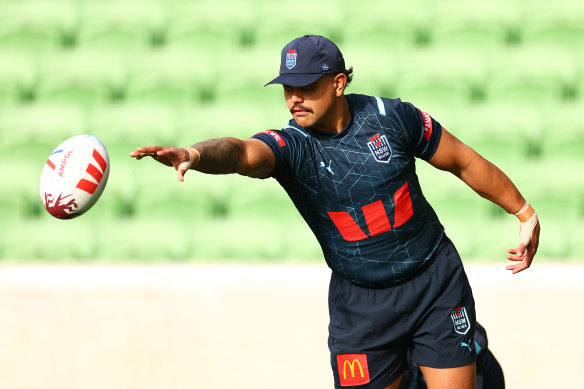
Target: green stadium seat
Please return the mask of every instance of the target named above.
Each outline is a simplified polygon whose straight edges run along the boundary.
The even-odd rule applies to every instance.
[[[267,259],[274,260],[280,260],[286,255],[285,246],[285,235],[288,227],[275,220],[266,220],[230,218],[220,219],[202,220],[198,223],[190,224],[190,241],[189,258],[199,260],[230,260],[263,261]]]
[[[146,220],[153,218],[164,220],[189,219],[194,221],[200,218],[218,218],[225,217],[227,213],[227,199],[230,195],[231,181],[232,177],[219,177],[192,171],[187,172],[184,183],[179,182],[173,168],[164,166],[149,160],[133,162],[137,185],[134,195],[135,217]]]
[[[574,94],[575,100],[577,100],[580,102],[584,101],[584,74],[581,72],[576,83],[575,82],[574,90]],[[584,64],[584,56],[581,57],[576,60],[581,64]],[[580,66],[582,69],[582,65]]]
[[[136,147],[155,144],[170,145],[174,143],[176,136],[176,128],[175,111],[167,106],[154,104],[129,102],[124,104],[110,105],[104,105],[97,108],[88,115],[88,126],[93,134],[97,136],[108,147],[133,145],[132,150],[127,151],[126,155]]]
[[[559,1],[552,4],[545,2],[530,4],[529,12],[525,12],[523,23],[520,25],[521,43],[524,45],[540,48],[545,47],[550,47],[554,48],[561,47],[571,50],[581,51],[584,45],[584,7],[581,1]]]
[[[31,160],[27,155],[13,156],[8,157],[5,153],[0,159],[0,177],[2,177],[3,183],[0,187],[0,225],[2,229],[7,228],[13,223],[24,219],[38,216],[42,210],[42,206],[39,193],[39,183],[44,161],[38,161],[38,157]],[[43,157],[48,157],[48,154]]]
[[[577,228],[582,225],[583,216],[584,182],[578,178],[581,173],[578,164],[573,161],[543,158],[527,164],[519,164],[504,169],[514,181],[524,197],[531,203],[539,216],[541,224],[541,239],[538,254],[541,258],[561,259],[566,258],[581,258],[581,253],[575,253],[573,247],[579,247],[583,230]]]
[[[30,98],[30,94],[34,83],[35,71],[34,69],[36,62],[32,56],[16,51],[9,51],[1,50],[0,57],[7,59],[0,62],[0,107],[8,105],[18,104]]]
[[[435,210],[439,218],[444,222],[452,222],[456,223],[462,220],[474,221],[491,217],[491,211],[490,204],[479,196],[469,188],[457,177],[450,173],[438,170],[424,161],[418,160],[416,164],[416,169],[424,195],[430,204]]]
[[[255,44],[277,58],[281,50],[286,44],[294,39],[307,34],[313,34],[325,36],[338,44],[342,41],[341,29],[346,27],[347,19],[343,18],[344,10],[333,2],[327,1],[312,2],[310,6],[312,11],[302,13],[301,17],[297,16],[292,10],[299,7],[296,1],[280,1],[263,3],[257,13],[254,27],[255,39]],[[283,12],[287,7],[291,12]]]
[[[555,161],[559,159],[563,159],[578,164],[584,159],[584,126],[580,118],[581,113],[584,112],[584,100],[579,100],[575,102],[552,106],[545,110],[543,122],[543,135],[541,145],[543,157],[549,161]]]
[[[444,48],[452,47],[469,51],[477,51],[494,50],[507,45],[518,17],[515,7],[511,2],[488,2],[474,3],[446,2],[432,8],[431,14],[435,17],[430,32],[430,39],[433,46]]]
[[[426,43],[427,33],[424,22],[424,7],[416,2],[412,3],[398,2],[387,3],[368,1],[348,10],[342,22],[342,46],[348,48],[355,47],[391,53]]]
[[[294,220],[298,218],[298,212],[290,199],[282,187],[274,179],[264,180],[251,179],[246,177],[238,177],[233,180],[238,182],[229,194],[228,201],[228,214],[230,217],[234,216],[239,218],[276,219],[282,222],[289,220]]]
[[[542,124],[540,112],[533,108],[522,104],[517,105],[499,104],[492,104],[468,106],[452,117],[450,121],[444,124],[447,129],[462,141],[472,147],[486,158],[497,164],[503,164],[519,162],[525,163],[526,159],[539,157],[541,153]]]
[[[24,1],[22,2],[4,2],[0,8],[0,49],[9,49],[28,52],[35,55],[47,53],[57,49],[64,45],[70,37],[72,27],[74,23],[74,6],[68,2]]]
[[[194,2],[180,1],[170,5],[168,20],[165,32],[165,44],[170,47],[185,49],[194,53],[204,53],[229,51],[234,61],[236,61],[239,46],[246,43],[246,35],[252,23],[251,17],[255,10],[247,2],[232,2],[226,3],[219,1],[200,1]]]
[[[465,187],[464,183],[460,182],[450,188],[437,192],[428,195],[428,200],[438,215],[441,220],[445,223],[452,221],[469,220],[483,220],[492,217],[491,208],[488,202],[480,197],[470,189]]]
[[[501,51],[497,57],[492,60],[489,66],[486,87],[486,97],[488,101],[496,102],[519,103],[531,106],[543,106],[565,100],[568,87],[576,81],[576,61],[570,50],[560,49],[547,50],[523,50]]]
[[[261,105],[251,101],[231,102],[224,102],[220,101],[213,104],[197,106],[190,110],[184,110],[177,117],[179,130],[178,135],[177,145],[186,146],[208,139],[230,136],[242,139],[248,138],[259,132],[271,129],[280,129],[286,126],[291,117],[283,97],[281,86],[270,86],[275,89],[281,94],[268,104]]]
[[[20,105],[4,109],[0,112],[0,142],[4,155],[19,158],[28,158],[42,166],[51,152],[62,142],[73,135],[82,134],[87,132],[85,112],[78,107],[64,104],[40,104]]]
[[[99,138],[107,148],[111,165],[110,175],[103,199],[107,204],[103,211],[110,215],[124,217],[132,216],[135,212],[135,192],[141,183],[138,179],[138,169],[147,167],[138,164],[127,155],[139,146],[162,145],[173,145],[175,132],[173,111],[164,106],[148,104],[125,104],[112,106],[103,106],[93,111],[88,120],[88,127],[91,133]]]
[[[128,217],[133,216],[135,212],[135,206],[134,202],[136,189],[141,183],[137,178],[139,165],[128,155],[137,147],[155,145],[173,145],[175,127],[174,111],[165,106],[150,104],[129,104],[102,106],[96,109],[89,115],[87,124],[89,131],[103,142],[108,151],[111,169],[107,185],[99,205],[104,202],[103,212],[109,216]]]
[[[582,254],[584,250],[584,241],[582,238],[582,231],[584,231],[584,222],[581,217],[578,221],[566,224],[558,224],[557,229],[559,233],[563,234],[567,232],[568,236],[568,251],[566,257],[581,262]]]
[[[342,44],[340,48],[344,55],[345,63],[347,68],[353,67],[353,80],[346,90],[346,93],[359,93],[385,97],[396,97],[396,84],[395,75],[399,62],[398,58],[383,50],[374,50],[353,45],[348,45]]]
[[[499,219],[475,220],[460,221],[442,220],[447,235],[453,242],[463,261],[468,264],[468,261],[474,261],[487,262],[493,264],[500,264],[502,273],[509,262],[506,258],[508,249],[517,247],[518,243],[518,230],[516,220],[513,216]]]
[[[165,10],[160,1],[113,1],[111,2],[81,2],[78,20],[77,43],[80,47],[87,49],[111,50],[121,53],[140,51],[149,48],[156,40],[156,34],[161,34],[162,27],[164,22]]]
[[[186,50],[159,50],[133,57],[129,60],[128,71],[125,88],[125,99],[132,102],[147,102],[175,107],[191,107],[202,100],[211,99],[216,71],[206,52],[190,53]]]
[[[91,259],[94,255],[96,242],[94,238],[94,228],[82,218],[67,220],[57,220],[45,212],[42,216],[36,219],[15,221],[9,227],[5,229],[0,237],[0,255],[4,260],[35,261],[41,260],[55,262]]]
[[[542,221],[551,220],[569,222],[574,222],[582,218],[582,200],[584,197],[584,190],[579,190],[567,189],[564,187],[556,187],[542,184],[535,189],[531,189],[531,194],[529,197],[529,201],[537,212]]]
[[[61,102],[86,108],[90,108],[110,102],[119,92],[124,71],[123,63],[120,57],[99,51],[90,50],[86,51],[78,50],[70,52],[53,54],[40,63],[39,78],[36,89],[36,100],[44,102]]]
[[[182,260],[188,256],[191,243],[192,231],[189,227],[188,221],[179,218],[174,220],[140,219],[120,219],[115,222],[115,229],[111,222],[97,223],[93,235],[93,240],[95,244],[95,260],[109,262],[129,262],[133,261],[150,262],[157,262],[173,260]]]
[[[405,101],[409,101],[422,108],[426,107],[430,104],[435,105],[461,105],[468,104],[473,98],[473,94],[478,85],[482,85],[482,58],[478,55],[470,54],[460,50],[448,51],[431,49],[410,53],[400,64],[396,64],[395,74],[396,84],[396,95]]]
[[[215,88],[215,100],[220,103],[249,104],[249,103],[262,105],[269,104],[280,101],[284,103],[282,87],[278,85],[263,86],[277,76],[279,71],[279,50],[272,51],[257,49],[249,49],[239,51],[236,62],[229,58],[222,58],[218,67],[219,75],[217,78]]]

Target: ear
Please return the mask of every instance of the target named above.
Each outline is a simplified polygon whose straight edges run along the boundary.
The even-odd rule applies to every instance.
[[[343,95],[345,87],[346,87],[347,80],[347,76],[343,73],[338,73],[334,78],[333,82],[335,90],[337,97],[339,97]]]

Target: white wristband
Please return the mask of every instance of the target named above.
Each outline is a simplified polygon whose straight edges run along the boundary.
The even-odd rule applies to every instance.
[[[197,166],[200,159],[200,154],[198,150],[194,148],[185,148],[189,155],[189,160],[185,161],[178,165],[177,170],[182,170],[186,171]],[[196,153],[196,157],[195,159],[195,155]]]
[[[529,209],[530,204],[526,201],[522,208],[517,212],[513,214],[516,216],[518,216],[520,215]]]
[[[200,160],[200,154],[198,150],[194,148],[185,148],[189,156],[189,160],[181,163],[177,166],[177,176],[179,181],[183,181],[184,174],[188,170],[197,166]]]

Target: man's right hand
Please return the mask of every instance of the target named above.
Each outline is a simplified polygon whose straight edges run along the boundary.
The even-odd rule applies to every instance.
[[[167,166],[172,166],[177,172],[177,177],[180,182],[184,181],[184,175],[188,169],[197,165],[200,157],[199,153],[194,149],[191,151],[185,148],[153,146],[147,147],[137,147],[135,151],[130,153],[129,156],[139,160],[147,156],[151,157],[157,161]]]
[[[129,156],[139,159],[149,156],[164,164],[175,168],[179,181],[183,181],[185,172],[190,168],[208,174],[230,174],[234,173],[255,178],[264,178],[269,177],[276,165],[275,154],[268,145],[259,139],[251,138],[243,140],[231,137],[224,137],[200,142],[189,148],[163,147],[157,146],[139,147]]]

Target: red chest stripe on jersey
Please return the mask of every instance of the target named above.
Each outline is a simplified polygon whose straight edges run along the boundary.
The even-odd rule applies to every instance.
[[[424,133],[423,135],[425,140],[428,141],[432,133],[433,126],[432,124],[432,120],[431,116],[427,113],[419,109],[419,110],[422,115],[424,123]]]
[[[348,212],[335,212],[327,211],[328,214],[339,231],[344,239],[347,241],[358,241],[368,239],[368,237],[360,228],[355,221]]]
[[[402,225],[410,219],[414,214],[413,210],[413,206],[411,200],[408,183],[407,183],[399,189],[399,190],[395,192],[394,197],[395,210],[394,219],[394,229]]]
[[[267,131],[260,132],[260,134],[263,133],[267,134],[273,137],[277,142],[280,147],[282,147],[286,146],[286,144],[283,138],[275,131],[271,130],[267,130]]]
[[[381,200],[375,202],[361,207],[364,215],[370,235],[366,235],[349,213],[343,211],[337,212],[327,211],[329,216],[339,231],[342,237],[348,241],[358,241],[367,239],[392,229],[386,210]],[[399,227],[411,219],[414,213],[409,190],[409,184],[406,182],[403,186],[394,193],[394,228]]]
[[[381,200],[376,201],[376,202],[363,206],[362,209],[369,231],[371,237],[378,235],[391,229],[391,226],[385,209]]]

